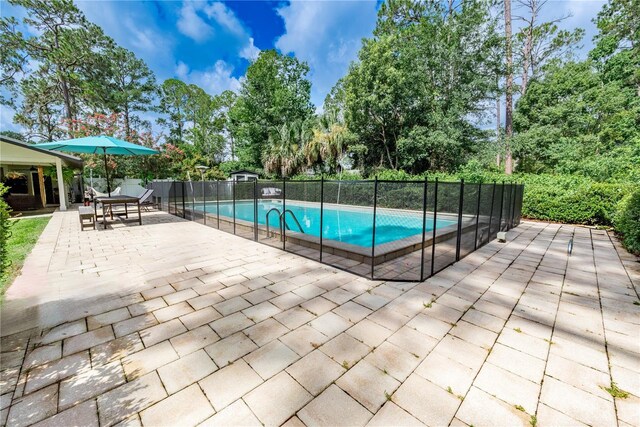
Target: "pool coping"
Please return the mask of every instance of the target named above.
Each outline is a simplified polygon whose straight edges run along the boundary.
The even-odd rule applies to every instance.
[[[422,249],[430,246],[453,238],[458,232],[458,214],[438,212],[437,219],[447,219],[456,223],[440,228],[436,227],[435,240],[433,234],[433,229],[425,233],[424,244],[421,233],[375,246],[375,250],[372,251],[372,247],[365,247],[325,238],[322,239],[322,251],[326,254],[330,254],[369,264],[378,265]],[[320,251],[320,237],[291,230],[285,230],[285,246],[287,242]],[[267,238],[282,238],[279,225],[271,226],[268,234],[266,224],[258,224],[258,242],[260,242],[260,236]],[[377,212],[390,212],[398,214],[423,217],[423,212],[413,210],[376,207]],[[461,234],[476,226],[476,215],[462,214]],[[342,204],[324,203],[324,206],[333,207],[339,207],[343,210],[358,211],[371,211],[374,207],[367,207]],[[254,232],[254,222],[235,218],[235,228],[241,227],[246,232]],[[296,205],[317,207],[320,203],[295,200]],[[220,216],[219,220],[233,227],[233,217]],[[207,221],[218,221],[218,215],[206,213]],[[433,211],[426,211],[426,218],[433,217]],[[235,202],[254,202],[254,199],[245,200],[240,199]],[[260,198],[255,200],[281,201],[281,199],[266,199]],[[198,216],[203,216],[203,211],[199,211]],[[231,201],[224,199],[224,204]],[[188,213],[192,209],[186,209]]]

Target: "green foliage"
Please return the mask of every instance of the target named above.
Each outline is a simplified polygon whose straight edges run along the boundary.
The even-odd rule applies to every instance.
[[[11,210],[9,206],[5,201],[3,197],[9,188],[0,183],[0,284],[4,280],[7,275],[8,269],[11,263],[8,251],[8,241],[11,235],[11,223],[9,220]]]
[[[603,73],[597,71],[596,64],[590,61],[551,67],[543,79],[532,81],[526,93],[519,101],[514,125],[518,133],[514,140],[514,150],[519,160],[518,171],[538,173],[584,174],[599,180],[631,180],[640,178],[640,131],[638,126],[640,114],[640,100],[634,87],[627,85],[619,78],[606,81]]]
[[[233,126],[238,159],[249,166],[261,168],[264,153],[268,143],[270,133],[286,124],[305,121],[312,116],[313,108],[310,99],[311,82],[305,77],[309,71],[308,65],[291,56],[283,55],[274,50],[263,50],[257,59],[249,66],[237,100],[232,107],[229,113],[230,120]]]
[[[233,160],[223,162],[218,165],[221,171],[225,173],[228,176],[231,172],[239,170],[248,170],[260,173],[260,170],[248,166],[240,161]]]
[[[636,188],[633,192],[627,195],[620,203],[616,214],[614,220],[616,230],[622,237],[622,241],[625,247],[632,253],[640,254],[640,189]]]
[[[523,207],[523,216],[536,219],[570,223],[574,223],[594,225],[612,225],[618,202],[632,189],[630,184],[616,184],[598,183],[586,178],[575,176],[537,175],[524,176],[525,188]]]
[[[359,55],[359,62],[352,65],[344,81],[346,124],[355,135],[359,161],[367,167],[401,168],[414,173],[426,170],[453,170],[473,153],[478,142],[487,137],[472,124],[472,117],[481,117],[484,112],[483,102],[494,85],[494,80],[489,71],[494,68],[490,52],[499,42],[488,1],[472,1],[447,5],[443,2],[421,2],[410,0],[393,0],[381,5],[373,39],[365,39]]]

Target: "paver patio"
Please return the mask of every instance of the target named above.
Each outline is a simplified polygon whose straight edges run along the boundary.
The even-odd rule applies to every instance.
[[[563,225],[525,222],[509,232],[507,244],[492,242],[422,283],[370,281],[298,256],[158,212],[144,213],[143,226],[115,224],[110,230],[80,231],[76,212],[56,212],[6,297],[1,316],[0,424],[12,426],[127,425],[516,425],[640,425],[640,264],[604,231]],[[605,390],[613,381],[630,396],[616,399]],[[569,257],[566,245],[574,238],[573,252]]]

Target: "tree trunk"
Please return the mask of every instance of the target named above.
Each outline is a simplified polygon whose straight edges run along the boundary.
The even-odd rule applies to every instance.
[[[497,167],[500,167],[501,161],[501,116],[500,111],[501,107],[500,98],[500,94],[499,92],[496,98],[496,139],[497,151],[496,161]]]
[[[506,49],[506,83],[505,128],[505,174],[511,175],[513,171],[513,163],[511,149],[511,139],[513,135],[512,121],[513,107],[512,93],[513,89],[513,69],[512,46],[511,10],[511,0],[504,0],[505,14],[505,27]]]
[[[130,130],[129,108],[127,103],[125,103],[123,113],[124,111],[124,117],[125,133],[126,141],[131,143],[130,139],[131,135]]]
[[[534,31],[537,18],[538,8],[538,4],[537,0],[530,0],[529,6],[531,15],[528,22],[525,43],[523,50],[522,80],[521,93],[524,97],[528,84],[529,70],[531,68],[533,61],[532,55]]]

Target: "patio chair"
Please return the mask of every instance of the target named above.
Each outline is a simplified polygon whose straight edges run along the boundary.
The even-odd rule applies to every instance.
[[[88,192],[92,201],[95,203],[95,198],[98,197],[108,197],[109,195],[108,193],[104,193],[97,191],[94,187],[88,186],[89,190]],[[120,195],[121,189],[120,185],[117,188],[112,191],[111,192],[111,196],[115,196]],[[113,218],[113,209],[112,211],[113,206],[111,204],[109,207],[109,213]]]
[[[150,197],[154,190],[150,189],[146,189],[138,196],[137,196],[140,202],[141,209],[148,211],[149,206],[152,206],[152,201],[151,203]],[[110,206],[115,209],[124,206],[123,204],[114,204]],[[121,214],[122,212],[120,211],[115,214]],[[112,194],[113,196],[113,191]]]
[[[154,191],[153,189],[146,189],[139,198],[141,207],[146,211],[149,211],[149,207],[153,207],[153,201],[151,200],[151,196]]]
[[[89,189],[89,194],[91,195],[92,199],[96,197],[107,197],[110,195],[107,193],[105,193],[97,191],[96,189],[92,187],[88,187]],[[120,185],[117,188],[112,191],[111,192],[111,196],[115,196],[120,195],[121,189]]]
[[[263,198],[274,197],[278,197],[282,194],[282,190],[278,188],[272,187],[266,187],[261,190],[261,194]]]

